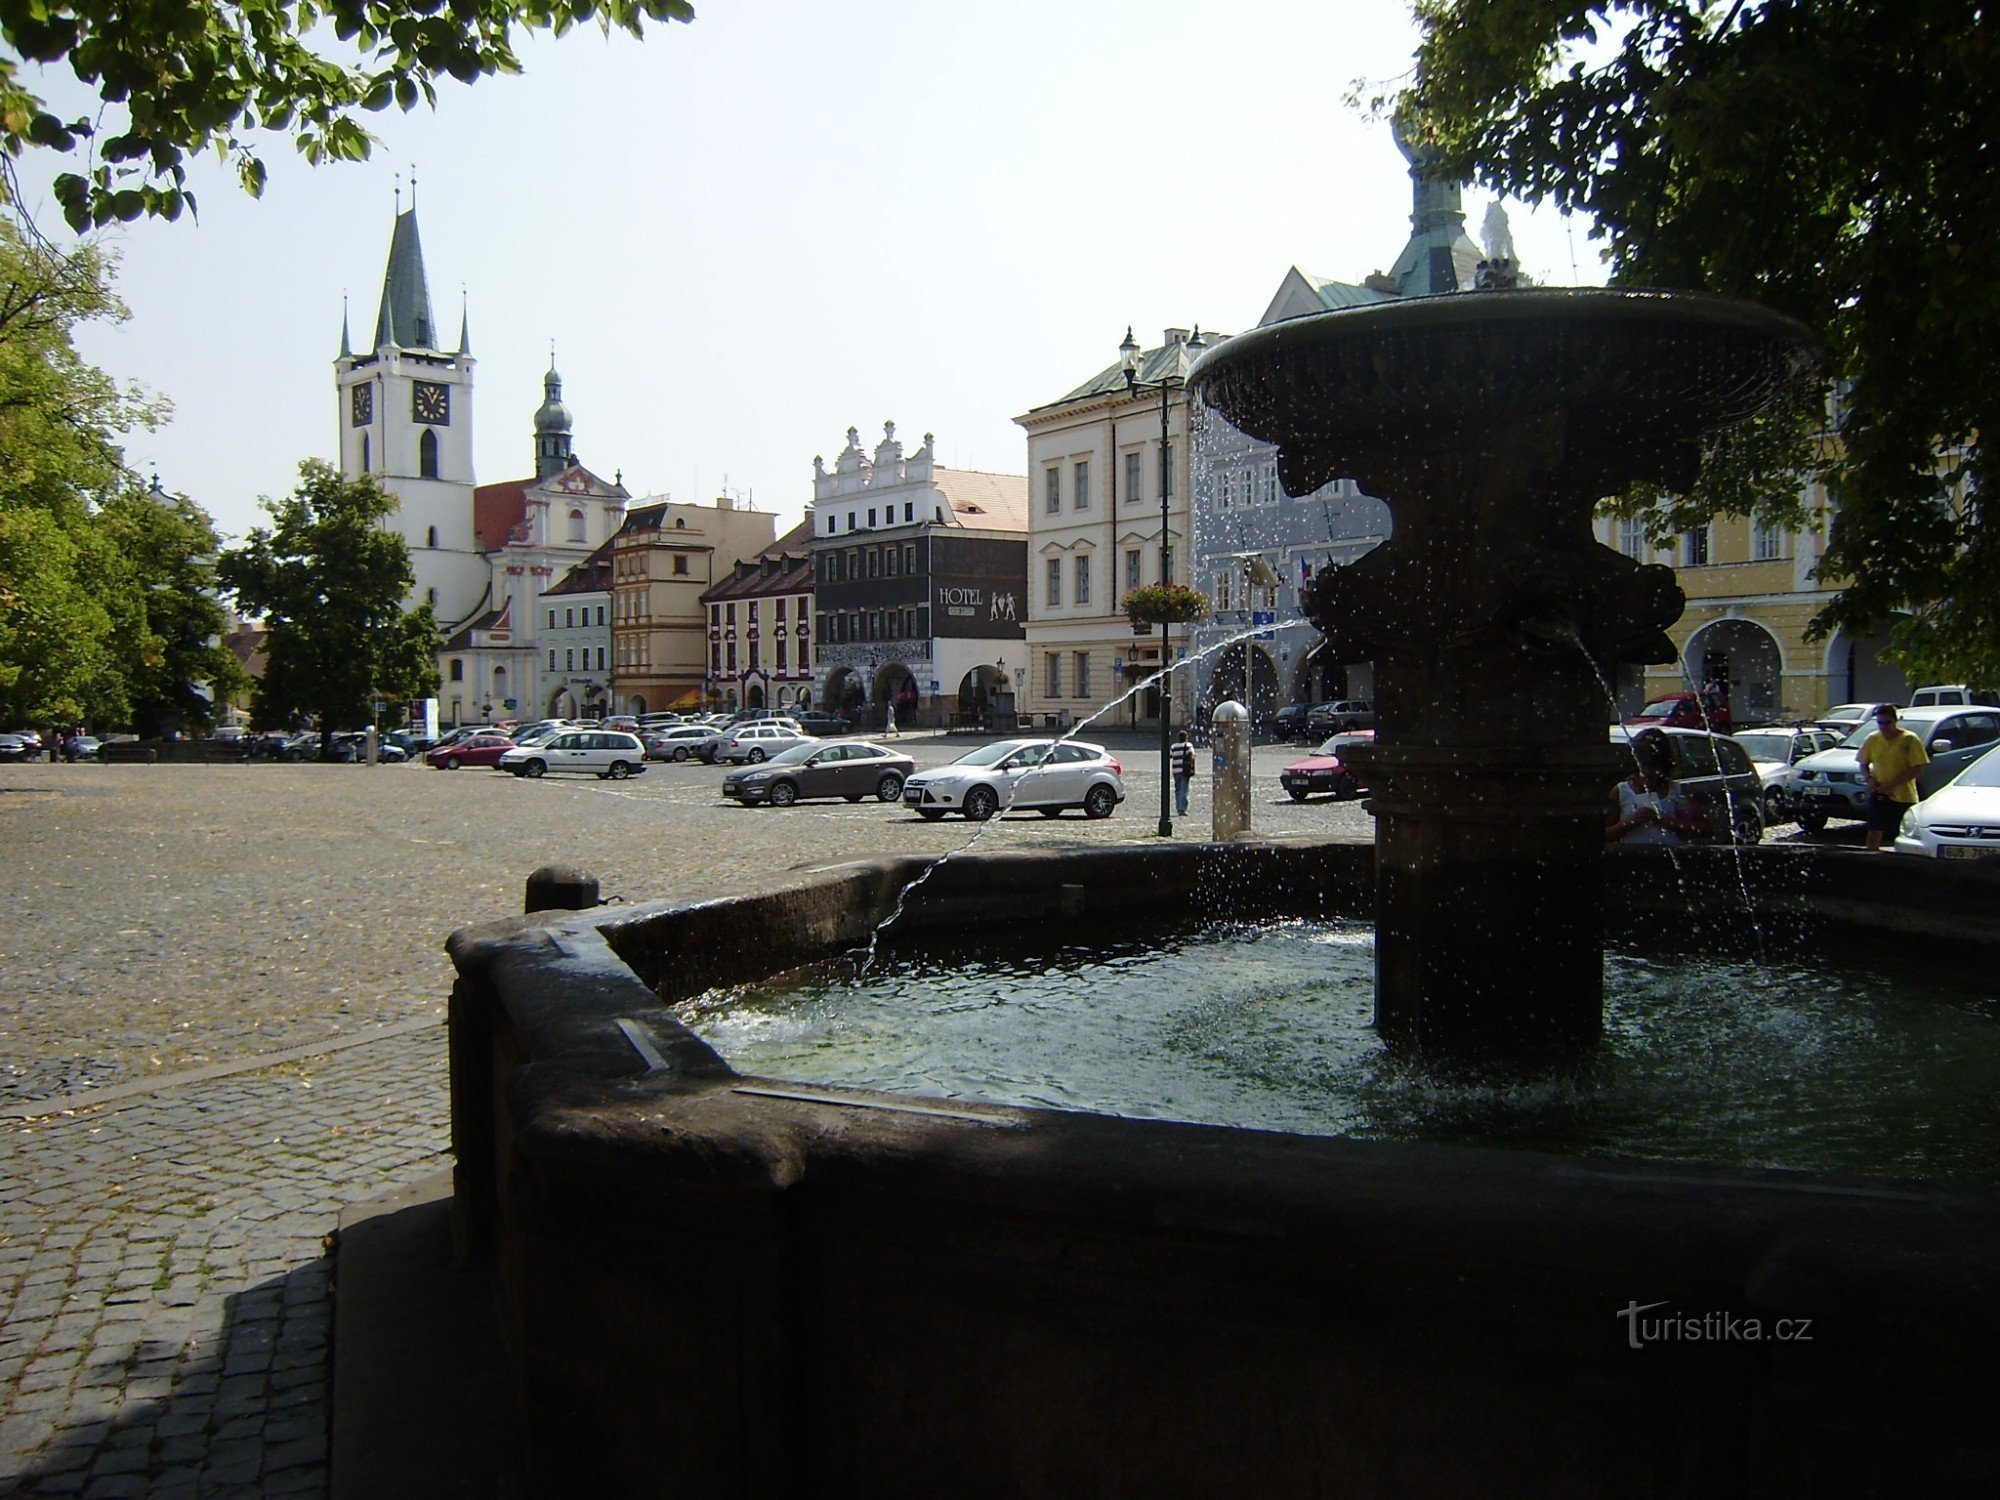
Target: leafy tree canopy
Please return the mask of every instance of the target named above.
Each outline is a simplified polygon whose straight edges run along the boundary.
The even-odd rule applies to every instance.
[[[70,341],[75,328],[88,320],[122,318],[125,312],[109,288],[109,263],[91,248],[60,254],[0,221],[0,722],[159,728],[208,726],[213,695],[234,691],[240,674],[234,657],[210,643],[224,623],[205,571],[218,543],[209,518],[188,500],[144,489],[127,467],[114,437],[118,430],[156,424],[166,409],[82,361]]]
[[[1820,334],[1839,384],[1831,442],[1823,415],[1785,414],[1737,441],[1689,497],[1633,496],[1663,535],[1718,513],[1758,513],[1775,522],[1800,523],[1798,475],[1813,468],[1827,480],[1832,518],[1819,576],[1842,587],[1814,629],[1863,631],[1894,618],[1896,654],[1921,679],[2000,682],[2000,541],[1988,513],[1992,492],[1984,437],[2000,430],[2000,286],[1990,255],[2000,236],[2000,194],[1994,193],[1994,123],[2000,120],[2000,29],[1978,0],[1414,0],[1424,32],[1415,84],[1398,104],[1451,166],[1497,191],[1593,216],[1616,283],[1699,289],[1754,299],[1799,318]]]
[[[404,539],[384,526],[396,504],[371,478],[348,480],[322,461],[301,464],[301,484],[291,496],[264,503],[273,525],[254,529],[241,547],[224,553],[217,564],[218,577],[246,614],[262,614],[266,631],[266,672],[253,694],[252,722],[261,727],[283,727],[303,716],[315,716],[324,734],[371,723],[373,702],[379,695],[408,700],[437,693],[436,625],[428,605],[406,612],[403,603],[413,579]]]
[[[560,35],[585,20],[640,36],[646,21],[692,20],[691,0],[191,0],[159,7],[112,0],[0,0],[0,149],[10,160],[35,147],[76,155],[79,169],[57,176],[54,192],[74,230],[155,214],[172,220],[195,205],[185,183],[185,158],[212,148],[234,164],[241,185],[255,197],[267,173],[250,137],[258,129],[287,133],[309,162],[366,158],[373,142],[357,114],[436,101],[436,82],[521,71],[514,47],[519,34],[546,29]],[[50,110],[25,63],[67,68],[101,103],[93,117],[65,120]]]

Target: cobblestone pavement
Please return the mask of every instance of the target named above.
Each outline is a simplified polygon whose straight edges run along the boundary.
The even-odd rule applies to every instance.
[[[797,863],[878,853],[947,853],[975,831],[957,818],[933,825],[874,803],[749,810],[720,802],[716,768],[664,765],[631,782],[311,765],[65,766],[0,766],[0,1324],[0,1496],[321,1495],[327,1488],[328,1239],[341,1208],[415,1182],[444,1166],[448,1131],[443,1016],[451,977],[440,944],[452,928],[518,910],[527,872],[552,861],[593,870],[610,900],[711,896],[764,885]],[[1129,800],[1111,820],[1006,818],[986,827],[981,847],[1077,845],[1153,838],[1159,802],[1156,744],[1105,736],[1127,768]],[[1367,832],[1359,804],[1292,804],[1275,792],[1275,771],[1298,750],[1272,745],[1255,753],[1260,832]],[[926,766],[952,758],[966,744],[906,735],[900,745]],[[1205,835],[1208,797],[1199,781],[1185,836]]]

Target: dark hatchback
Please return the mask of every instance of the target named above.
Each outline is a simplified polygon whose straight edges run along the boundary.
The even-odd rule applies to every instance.
[[[868,741],[823,742],[809,739],[773,755],[770,759],[732,772],[723,779],[722,795],[746,804],[762,803],[781,807],[809,797],[839,797],[854,803],[870,798],[887,804],[900,801],[906,778],[916,769],[914,759]]]

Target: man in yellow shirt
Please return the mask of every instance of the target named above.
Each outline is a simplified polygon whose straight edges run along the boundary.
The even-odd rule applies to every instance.
[[[1866,848],[1879,851],[1885,837],[1895,835],[1908,808],[1919,800],[1915,781],[1920,770],[1930,762],[1921,736],[1899,727],[1897,709],[1885,703],[1876,710],[1876,731],[1867,737],[1857,754],[1870,797],[1866,824]]]

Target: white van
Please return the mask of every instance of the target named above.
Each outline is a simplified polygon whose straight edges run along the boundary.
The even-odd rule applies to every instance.
[[[1979,706],[2000,707],[2000,694],[1991,690],[1975,688],[1962,684],[1921,687],[1913,692],[1909,704],[1911,708]]]

